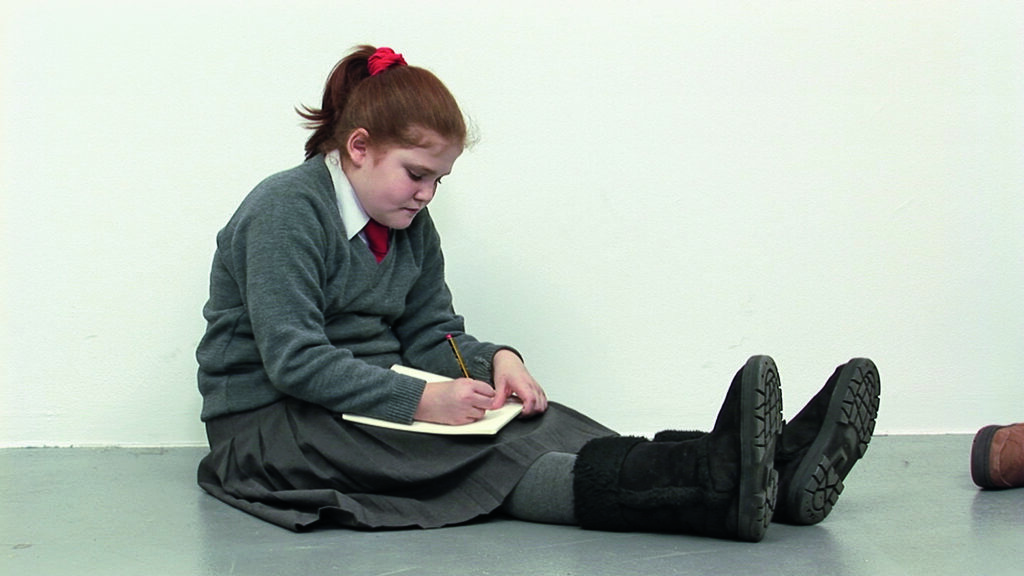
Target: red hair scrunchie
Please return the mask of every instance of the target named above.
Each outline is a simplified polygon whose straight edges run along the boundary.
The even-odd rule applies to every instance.
[[[391,48],[381,47],[376,50],[368,59],[368,67],[371,77],[393,67],[407,65],[402,55],[394,52]]]

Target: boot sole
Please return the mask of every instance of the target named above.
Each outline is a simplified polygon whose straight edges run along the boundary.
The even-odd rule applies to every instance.
[[[879,406],[880,382],[876,366],[870,359],[858,358],[847,363],[840,373],[822,427],[793,474],[793,480],[780,497],[786,523],[805,525],[816,524],[829,514],[845,487],[843,482],[857,460],[863,457],[873,434]]]
[[[778,488],[778,473],[773,466],[777,441],[782,429],[782,398],[778,370],[773,360],[767,356],[755,356],[746,361],[741,378],[740,462],[741,467],[737,516],[737,539],[756,542],[763,538],[774,514]]]

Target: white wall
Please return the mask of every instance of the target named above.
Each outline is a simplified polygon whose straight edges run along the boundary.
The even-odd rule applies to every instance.
[[[398,1],[375,8],[356,2],[65,1],[14,0],[2,11],[2,145],[3,323],[0,446],[203,443],[193,351],[204,327],[201,314],[214,235],[246,192],[264,175],[300,163],[306,134],[292,108],[315,103],[332,64],[357,42],[391,46],[444,78],[480,131],[481,142],[458,162],[432,209],[446,240],[450,284],[473,333],[519,346],[552,398],[571,404],[624,432],[710,426],[732,374],[751,353],[771,353],[782,370],[787,416],[792,416],[839,362],[857,354],[873,357],[882,371],[883,395],[878,431],[889,433],[972,432],[984,424],[1024,420],[1021,354],[1024,350],[1024,160],[1024,4],[1017,2],[558,2]]]

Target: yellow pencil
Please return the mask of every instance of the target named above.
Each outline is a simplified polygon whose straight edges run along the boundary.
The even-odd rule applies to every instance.
[[[465,378],[470,378],[470,375],[459,350],[455,340],[451,334],[447,334],[446,337],[453,351],[457,361],[460,367]]]

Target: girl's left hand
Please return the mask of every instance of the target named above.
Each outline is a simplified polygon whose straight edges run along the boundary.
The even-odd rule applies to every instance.
[[[496,394],[491,409],[497,409],[504,405],[508,397],[514,394],[523,402],[523,416],[529,416],[546,412],[548,401],[543,390],[526,368],[519,356],[509,350],[498,350],[493,359],[493,378]]]

